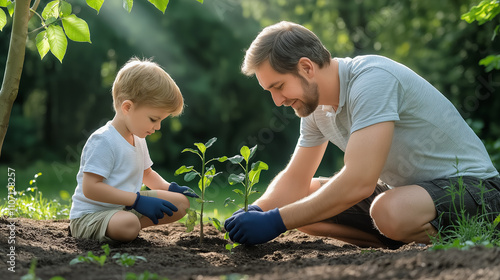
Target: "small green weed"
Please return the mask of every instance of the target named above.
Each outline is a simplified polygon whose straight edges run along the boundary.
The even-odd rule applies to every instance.
[[[51,200],[44,197],[41,191],[38,190],[36,181],[38,177],[42,175],[42,173],[37,173],[29,183],[30,185],[26,190],[20,191],[16,191],[13,197],[15,201],[15,207],[9,207],[7,200],[0,208],[0,215],[6,215],[14,209],[15,217],[23,217],[37,220],[60,219],[67,219],[69,215],[71,200],[69,193],[65,191],[60,192],[61,199],[67,203],[62,203],[55,199]]]
[[[109,258],[110,253],[110,249],[108,244],[106,244],[100,247],[103,249],[104,254],[99,256],[93,254],[93,252],[89,251],[86,256],[79,256],[75,259],[71,260],[70,265],[81,263],[96,263],[103,267],[106,262]],[[116,260],[115,262],[120,265],[125,267],[129,267],[134,265],[137,260],[141,260],[145,262],[147,261],[145,257],[139,256],[134,256],[127,253],[117,253],[111,258]]]
[[[466,213],[465,206],[464,196],[467,191],[461,177],[458,182],[458,187],[452,184],[448,189],[448,193],[451,197],[454,212],[458,218],[456,224],[447,228],[439,229],[438,235],[434,237],[430,236],[432,245],[428,250],[444,250],[453,248],[457,249],[466,250],[475,246],[483,246],[488,248],[495,247],[500,247],[500,242],[499,233],[496,228],[500,221],[500,214],[491,222],[492,214],[488,212],[484,203],[480,203],[482,207],[480,215],[471,216]],[[480,188],[480,196],[482,202],[485,194],[486,193],[484,185],[481,184],[477,187]]]
[[[33,259],[32,259],[28,273],[20,278],[20,280],[41,280],[41,278],[37,277],[35,272],[37,264],[37,259],[35,258]],[[53,277],[52,277],[48,280],[64,280],[66,279],[60,276],[55,276]]]
[[[104,254],[99,256],[93,254],[93,252],[89,251],[86,256],[79,256],[76,258],[70,261],[70,265],[72,265],[80,263],[96,263],[103,267],[110,253],[110,249],[108,244],[106,244],[100,247],[104,250]]]

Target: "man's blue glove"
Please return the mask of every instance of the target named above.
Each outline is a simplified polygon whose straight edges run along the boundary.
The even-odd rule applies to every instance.
[[[280,215],[278,208],[266,212],[252,211],[238,214],[227,226],[226,228],[229,232],[229,236],[231,240],[242,244],[253,245],[267,242],[275,238],[287,230]]]
[[[245,212],[243,208],[241,208],[232,214],[232,216],[225,220],[224,224],[224,228],[226,228],[226,230],[228,225],[237,215]],[[255,205],[248,205],[248,211],[254,211],[263,212],[263,211],[259,206]]]
[[[169,187],[169,191],[174,192],[180,193],[190,197],[199,198],[199,196],[190,188],[186,186],[179,186],[177,183],[173,182],[171,182]]]
[[[169,216],[173,216],[173,212],[177,212],[178,208],[169,201],[154,197],[142,196],[137,191],[137,198],[132,206],[128,206],[125,208],[129,210],[134,209],[138,212],[146,216],[152,220],[154,224],[158,224],[158,220],[163,218],[165,212]]]

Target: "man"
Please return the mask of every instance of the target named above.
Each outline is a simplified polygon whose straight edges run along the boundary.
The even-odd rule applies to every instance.
[[[435,88],[407,67],[381,56],[363,56],[352,58],[332,58],[315,34],[302,26],[288,22],[281,22],[263,29],[247,50],[242,70],[248,76],[255,74],[261,86],[270,93],[277,106],[291,106],[301,119],[300,138],[288,166],[275,178],[262,196],[250,208],[249,212],[237,211],[224,223],[233,241],[245,244],[259,244],[271,240],[288,229],[298,229],[308,234],[333,237],[359,246],[396,248],[408,242],[430,243],[430,237],[456,223],[455,206],[450,203],[457,200],[449,194],[452,187],[463,186],[464,208],[471,214],[478,214],[482,202],[492,218],[500,211],[500,179],[482,143],[447,99]],[[344,167],[328,181],[313,178],[329,141],[344,151]]]

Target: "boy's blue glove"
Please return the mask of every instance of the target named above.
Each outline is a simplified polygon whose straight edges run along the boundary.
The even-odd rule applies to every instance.
[[[146,216],[152,220],[154,224],[158,224],[158,219],[163,218],[165,213],[169,216],[173,216],[173,212],[177,212],[178,208],[169,201],[154,197],[142,196],[137,191],[137,198],[132,206],[128,206],[125,208],[129,210],[134,209],[138,212]]]
[[[232,214],[232,216],[225,220],[224,225],[224,229],[225,227],[227,231],[227,227],[230,222],[234,220],[234,219],[237,215],[245,212],[243,208],[241,208]],[[263,212],[263,211],[259,206],[255,205],[248,205],[248,212],[253,211]]]
[[[190,197],[199,198],[199,196],[190,188],[186,186],[180,186],[176,183],[175,182],[171,182],[169,187],[169,191],[174,192],[180,193]]]
[[[253,245],[267,242],[275,238],[287,230],[280,215],[278,208],[266,212],[252,211],[239,214],[229,223],[226,228],[229,232],[229,236],[231,240],[242,244]]]

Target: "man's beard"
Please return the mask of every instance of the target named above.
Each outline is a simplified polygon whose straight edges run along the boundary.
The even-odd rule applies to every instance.
[[[295,114],[299,117],[307,117],[315,111],[318,106],[319,102],[319,96],[318,87],[316,83],[310,83],[303,77],[299,75],[303,91],[303,98],[302,96],[303,101],[297,100],[302,103],[301,107],[297,109],[294,108]]]

